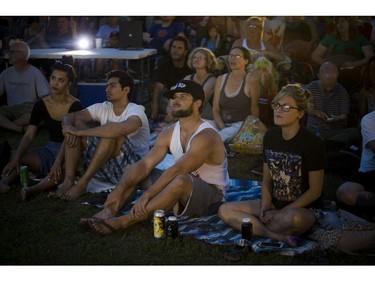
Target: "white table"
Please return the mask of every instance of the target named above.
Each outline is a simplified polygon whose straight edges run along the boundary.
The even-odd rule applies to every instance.
[[[150,77],[150,64],[149,60],[151,56],[157,53],[157,49],[130,50],[123,50],[112,48],[91,49],[85,50],[59,49],[60,48],[50,48],[46,49],[30,49],[30,58],[35,59],[60,59],[64,56],[71,56],[75,59],[112,59],[135,60],[140,60],[141,68],[141,76],[139,82],[141,88],[142,94],[144,90],[144,60],[147,59],[147,69],[148,77]]]
[[[65,49],[51,48],[49,49],[30,49],[30,58],[51,59],[61,59],[63,55],[68,56],[72,56],[76,59],[100,59],[98,58],[107,59],[117,59],[134,60],[143,59],[151,56],[157,53],[156,49],[130,50],[121,50],[113,48],[90,49],[88,50],[73,50]]]

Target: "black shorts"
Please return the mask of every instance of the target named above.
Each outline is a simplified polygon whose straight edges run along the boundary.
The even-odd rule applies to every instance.
[[[294,201],[282,201],[275,198],[272,198],[272,202],[274,206],[277,210],[279,210],[292,203]],[[318,209],[322,209],[324,205],[323,204],[323,200],[321,195],[319,198],[304,208],[308,209],[311,208]]]

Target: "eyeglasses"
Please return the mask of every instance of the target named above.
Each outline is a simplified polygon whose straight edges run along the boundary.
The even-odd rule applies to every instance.
[[[272,109],[276,111],[276,109],[277,111],[280,107],[283,112],[288,112],[292,109],[300,110],[299,109],[299,108],[291,106],[292,105],[286,104],[272,103],[271,105]]]
[[[228,59],[235,58],[233,59],[238,59],[243,58],[239,55],[234,55],[230,54],[228,57],[230,58]]]
[[[258,25],[250,24],[246,25],[250,28],[260,28],[260,26]]]

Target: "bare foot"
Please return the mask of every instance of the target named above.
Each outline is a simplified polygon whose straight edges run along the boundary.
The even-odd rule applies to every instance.
[[[117,214],[117,213],[109,208],[105,208],[107,207],[104,208],[93,216],[93,217],[101,219],[106,219],[115,217]]]
[[[4,193],[8,192],[11,188],[10,186],[4,183],[0,182],[0,193]]]
[[[61,198],[67,191],[71,189],[74,184],[74,181],[72,181],[64,180],[64,182],[58,186],[58,190],[55,192],[49,192],[48,197],[48,198],[55,199]]]
[[[118,218],[110,218],[106,220],[100,219],[96,219],[92,218],[90,225],[90,228],[95,232],[101,235],[109,235],[117,233],[118,231],[122,229],[121,226],[121,220]]]
[[[80,179],[74,186],[73,185],[70,189],[60,196],[61,199],[67,200],[69,201],[74,200],[84,195],[87,187],[87,183],[83,183]]]

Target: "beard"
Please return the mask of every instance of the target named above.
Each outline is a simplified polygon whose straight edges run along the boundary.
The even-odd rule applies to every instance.
[[[191,116],[193,112],[193,106],[191,105],[188,109],[182,110],[182,109],[174,111],[175,110],[172,110],[171,115],[176,118],[181,118]]]

